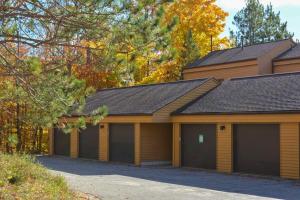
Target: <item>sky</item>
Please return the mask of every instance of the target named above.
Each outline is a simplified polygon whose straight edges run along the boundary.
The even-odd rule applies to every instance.
[[[269,4],[271,2],[276,12],[280,11],[281,20],[283,21],[287,21],[288,23],[288,31],[295,33],[294,40],[299,39],[300,41],[300,0],[261,0],[259,1],[265,5]],[[226,20],[226,25],[225,32],[221,35],[224,36],[229,36],[229,27],[233,27],[232,23],[235,13],[245,6],[245,4],[244,0],[217,0],[217,5],[218,5],[229,14],[229,15]]]

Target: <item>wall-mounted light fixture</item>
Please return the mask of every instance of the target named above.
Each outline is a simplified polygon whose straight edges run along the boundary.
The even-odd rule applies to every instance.
[[[222,125],[219,127],[221,131],[224,131],[226,129],[225,125]]]

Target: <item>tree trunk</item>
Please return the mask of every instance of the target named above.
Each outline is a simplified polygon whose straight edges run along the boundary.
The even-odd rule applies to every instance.
[[[43,130],[40,126],[39,131],[39,139],[38,148],[38,152],[41,153],[42,151],[42,146],[43,140],[42,142],[43,136]]]

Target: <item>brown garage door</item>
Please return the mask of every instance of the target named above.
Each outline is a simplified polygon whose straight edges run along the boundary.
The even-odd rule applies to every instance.
[[[110,161],[120,162],[133,163],[134,161],[134,125],[132,124],[110,124],[109,129],[109,155]]]
[[[243,124],[239,125],[234,125],[234,170],[237,172],[249,173],[258,174],[279,176],[280,170],[280,146],[279,142],[280,138],[279,133],[279,125],[275,124]]]
[[[89,124],[87,124],[87,128],[83,130],[80,130],[79,137],[79,157],[93,159],[98,159],[99,151],[99,125],[93,126],[95,125]]]
[[[57,155],[69,156],[70,154],[70,134],[68,134],[64,133],[61,129],[55,128],[54,129],[54,154]]]
[[[185,124],[181,126],[181,158],[182,166],[191,167],[203,168],[208,169],[216,169],[216,125],[212,124]]]

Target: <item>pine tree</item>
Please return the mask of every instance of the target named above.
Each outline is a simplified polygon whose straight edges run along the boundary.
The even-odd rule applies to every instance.
[[[233,25],[235,26],[236,31],[231,30],[230,36],[232,40],[236,41],[236,46],[241,46],[242,42],[242,38],[245,45],[252,45],[257,43],[268,42],[292,37],[293,35],[292,33],[288,32],[287,27],[287,22],[282,22],[280,18],[280,12],[276,13],[273,9],[272,3],[265,7],[261,4],[259,0],[246,0],[246,6],[238,12],[234,17]]]
[[[110,0],[61,0],[57,1],[49,0],[36,0],[32,1],[18,0],[0,1],[0,101],[1,113],[10,112],[8,103],[14,105],[17,98],[20,105],[24,105],[27,109],[20,117],[21,123],[35,128],[46,127],[56,124],[66,116],[73,115],[75,106],[77,114],[84,106],[86,96],[91,94],[93,89],[87,86],[85,80],[80,80],[71,73],[74,67],[86,67],[91,64],[96,70],[115,71],[126,83],[134,77],[138,60],[143,57],[151,66],[153,62],[163,61],[169,57],[168,44],[169,39],[168,32],[172,25],[168,24],[161,26],[160,19],[163,12],[162,7],[166,0],[128,1],[118,0],[114,1]],[[60,124],[68,132],[74,126],[85,127],[85,121],[81,117],[76,124],[69,124],[62,120]],[[92,118],[98,122],[106,113],[105,106],[94,110]],[[25,50],[20,55],[17,46],[22,46]],[[6,126],[0,123],[0,128]],[[88,53],[89,59],[84,55]],[[12,109],[14,114],[17,109]]]
[[[199,49],[193,37],[192,31],[190,30],[189,30],[186,35],[185,38],[182,50],[180,51],[181,63],[182,67],[186,67],[186,65],[194,61],[198,58],[200,57]]]

